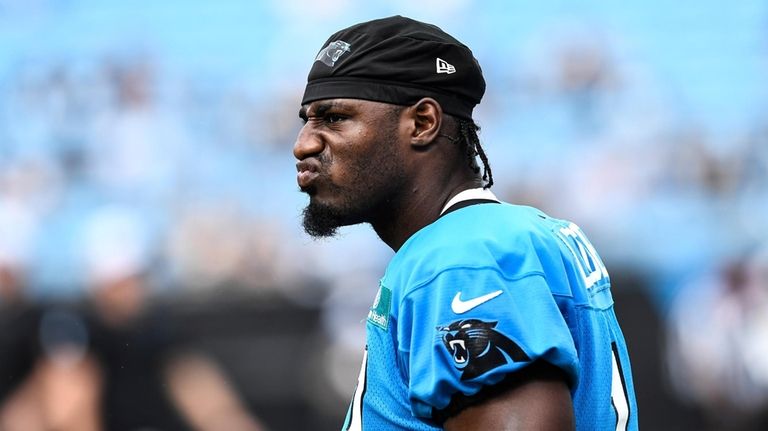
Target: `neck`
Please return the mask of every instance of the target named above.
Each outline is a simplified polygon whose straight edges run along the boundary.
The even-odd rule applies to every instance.
[[[442,186],[428,187],[411,187],[393,204],[388,206],[388,210],[380,212],[378,217],[370,222],[377,235],[396,253],[406,240],[419,230],[438,219],[445,204],[455,195],[465,190],[482,186],[481,180],[473,178],[457,181],[451,181]],[[439,190],[438,194],[434,190]]]

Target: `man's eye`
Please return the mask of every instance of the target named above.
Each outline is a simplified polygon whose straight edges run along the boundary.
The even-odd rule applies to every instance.
[[[327,114],[325,117],[325,121],[328,123],[335,123],[341,121],[345,119],[343,116],[335,114]]]

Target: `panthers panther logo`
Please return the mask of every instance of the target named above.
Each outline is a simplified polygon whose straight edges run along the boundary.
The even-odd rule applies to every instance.
[[[350,51],[351,44],[341,40],[337,40],[329,43],[326,47],[321,50],[316,57],[315,61],[320,61],[330,67],[334,66],[336,61],[345,53]]]
[[[530,361],[528,355],[514,342],[494,329],[498,322],[486,322],[475,319],[467,319],[454,322],[446,327],[437,327],[439,331],[444,332],[442,341],[447,350],[451,353],[455,367],[462,372],[461,381],[472,379],[510,361],[517,362]]]

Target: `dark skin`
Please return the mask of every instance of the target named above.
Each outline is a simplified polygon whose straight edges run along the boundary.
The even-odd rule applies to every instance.
[[[383,137],[377,136],[377,128],[382,122],[387,123],[391,105],[375,102],[351,99],[318,100],[303,107],[299,115],[308,121],[300,132],[294,147],[294,156],[300,161],[297,165],[299,171],[317,171],[323,174],[320,181],[302,189],[310,194],[310,201],[341,206],[345,199],[368,200],[367,209],[351,219],[348,224],[370,223],[381,239],[395,251],[416,231],[437,219],[444,204],[459,191],[482,186],[480,178],[468,168],[465,157],[445,137],[438,137],[444,118],[439,104],[430,97],[400,111],[395,129],[385,131],[386,136],[395,138],[387,157],[377,161],[365,177],[354,179],[369,182],[363,190],[355,190],[349,164],[362,164],[380,149]],[[388,171],[393,180],[383,178],[385,184],[375,183],[386,165],[397,166]],[[323,158],[331,161],[327,166],[320,163]],[[454,175],[444,175],[440,172],[454,172]],[[400,171],[393,175],[392,170]]]
[[[390,104],[354,99],[337,99],[316,101],[301,107],[300,116],[305,121],[293,149],[297,164],[299,186],[310,195],[310,204],[335,209],[339,225],[370,223],[380,238],[396,252],[413,233],[437,219],[446,202],[461,191],[482,186],[482,179],[468,166],[466,156],[447,136],[457,136],[453,118],[443,114],[440,104],[431,98],[424,98],[414,104],[394,111]],[[451,431],[474,430],[532,430],[541,431],[574,429],[573,408],[569,389],[561,373],[554,367],[536,364],[516,373],[513,383],[502,393],[465,409],[445,422],[444,429]]]

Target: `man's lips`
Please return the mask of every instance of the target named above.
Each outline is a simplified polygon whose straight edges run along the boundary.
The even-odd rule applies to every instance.
[[[308,188],[311,184],[319,175],[319,173],[311,171],[302,171],[297,174],[297,182],[300,188],[304,189]]]
[[[319,175],[319,165],[310,161],[301,161],[296,164],[298,173],[297,174],[297,182],[300,188],[304,189],[308,188],[311,184]]]

